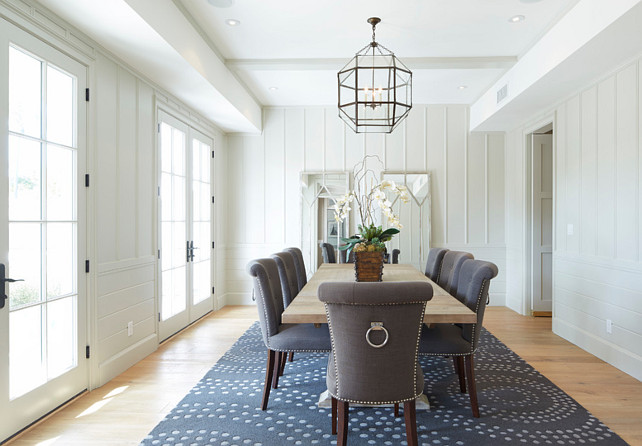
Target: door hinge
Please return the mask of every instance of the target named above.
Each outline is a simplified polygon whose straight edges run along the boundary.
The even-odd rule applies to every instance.
[[[89,359],[90,357],[90,347],[88,344],[86,347],[86,359]]]
[[[215,249],[215,243],[216,242],[212,241],[212,249]]]
[[[90,90],[91,89],[87,88],[85,90],[85,98],[86,102],[89,102],[90,98]]]
[[[215,156],[215,152],[213,149],[211,153],[212,158],[216,157]]]
[[[215,198],[216,197],[212,196],[212,204],[216,203],[215,202]]]
[[[159,248],[157,252],[158,259],[162,258],[161,257],[161,252]]]
[[[159,122],[157,125],[157,132],[160,133],[160,129],[161,125]]]
[[[215,294],[215,287],[212,287],[212,294]]]
[[[161,319],[161,314],[159,311],[158,316],[158,320],[160,323]]]
[[[158,186],[158,195],[160,198],[160,186]]]
[[[87,260],[85,262],[85,272],[88,273],[90,272],[90,262],[91,261]]]
[[[85,177],[85,187],[89,187],[90,183],[90,178],[89,174],[86,174]]]

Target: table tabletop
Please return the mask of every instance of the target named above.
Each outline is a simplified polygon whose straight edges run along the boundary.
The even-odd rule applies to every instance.
[[[475,313],[427,277],[413,266],[405,264],[385,264],[383,271],[383,282],[410,281],[419,281],[431,283],[433,290],[433,298],[427,302],[424,317],[424,323],[476,323],[476,317]],[[332,264],[324,263],[311,278],[282,314],[282,323],[327,323],[324,305],[318,298],[317,290],[320,284],[324,282],[350,282],[355,280],[354,264]]]

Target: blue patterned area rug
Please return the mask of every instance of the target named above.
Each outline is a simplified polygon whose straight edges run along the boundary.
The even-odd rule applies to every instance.
[[[327,354],[313,353],[296,353],[292,363],[287,363],[284,374],[279,381],[279,388],[271,391],[267,411],[259,410],[262,393],[267,353],[261,337],[259,325],[255,323],[217,363],[189,393],[153,430],[140,444],[145,446],[158,445],[186,446],[197,445],[321,445],[336,444],[336,437],[331,435],[330,409],[317,407],[318,396],[325,388]],[[421,361],[426,383],[424,392],[429,396],[431,410],[417,410],[417,424],[419,443],[425,445],[625,445],[627,444],[569,396],[534,369],[485,329],[476,357],[476,372],[481,418],[473,419],[468,394],[461,394],[451,358],[423,357]],[[367,408],[355,407],[350,409],[348,443],[352,445],[406,445],[404,417],[395,418],[392,408]]]

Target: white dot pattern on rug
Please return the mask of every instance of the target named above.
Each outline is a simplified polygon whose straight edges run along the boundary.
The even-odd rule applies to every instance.
[[[216,445],[227,446],[321,445],[336,444],[336,436],[331,435],[330,409],[317,407],[318,396],[325,388],[328,355],[324,353],[295,353],[294,362],[288,362],[277,389],[272,389],[267,411],[259,410],[264,382],[266,354],[259,327],[256,322],[143,441],[140,445],[177,446]],[[627,444],[565,393],[540,374],[491,334],[483,329],[479,349],[475,356],[478,394],[481,418],[473,419],[468,394],[461,394],[451,358],[420,357],[425,379],[425,391],[430,401],[431,410],[417,410],[417,426],[419,443],[423,445],[600,445],[615,446]],[[350,407],[349,416],[349,445],[407,445],[403,413],[397,419],[391,408]]]

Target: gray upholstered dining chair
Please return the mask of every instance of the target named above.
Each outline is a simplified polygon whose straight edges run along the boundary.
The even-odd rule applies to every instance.
[[[394,264],[398,264],[400,251],[399,249],[393,249],[392,254],[392,258],[391,263]]]
[[[307,283],[307,275],[303,256],[302,252],[299,248],[295,247],[291,247],[284,250],[291,253],[293,257],[297,278],[298,288],[299,292]]]
[[[336,261],[336,257],[334,248],[331,244],[322,242],[320,245],[322,252],[323,263],[337,263]]]
[[[355,263],[355,254],[351,249],[349,257],[348,255],[347,257],[347,251],[345,250],[339,250],[339,252],[341,263]]]
[[[279,368],[285,355],[289,352],[308,352],[331,351],[331,343],[329,334],[326,324],[318,328],[311,324],[281,324],[281,316],[284,309],[279,275],[276,260],[269,258],[250,261],[247,266],[247,271],[252,277],[260,324],[263,340],[268,352],[266,372],[261,408],[266,411],[270,392],[270,387],[277,388],[278,384]]]
[[[433,282],[437,282],[439,278],[439,274],[441,267],[442,260],[445,254],[448,250],[443,248],[431,248],[429,251],[426,265],[425,274],[428,278],[430,278]]]
[[[490,282],[499,273],[495,264],[485,261],[468,259],[464,261],[460,271],[457,286],[456,297],[469,308],[476,313],[476,323],[468,324],[433,324],[430,328],[424,327],[420,340],[419,355],[426,355],[452,356],[456,372],[459,378],[461,393],[466,393],[466,380],[468,385],[468,391],[474,417],[480,417],[476,389],[473,356],[478,347]]]
[[[454,296],[456,296],[456,291],[460,270],[465,260],[474,259],[473,255],[471,253],[460,251],[452,251],[448,250],[445,254],[443,258],[438,279],[437,282],[439,286]]]
[[[289,305],[299,292],[298,281],[294,259],[291,253],[284,251],[282,252],[276,253],[271,256],[276,262],[278,270],[282,290],[284,309]]]
[[[299,292],[299,290],[295,259],[294,255],[287,251],[285,251],[271,255],[271,257],[276,261],[280,279],[284,305],[286,309]],[[285,363],[285,357],[283,357],[279,371],[279,377],[283,374]],[[292,362],[295,354],[291,351],[288,356],[289,361]]]
[[[347,442],[349,403],[355,403],[371,405],[394,404],[404,403],[404,412],[408,445],[417,445],[415,399],[422,394],[424,385],[423,374],[418,361],[417,350],[426,302],[432,298],[432,287],[427,282],[387,282],[379,283],[357,282],[325,282],[320,285],[318,291],[319,299],[324,302],[332,340],[332,347],[327,368],[326,383],[332,399],[332,433],[337,433],[337,407],[339,434],[336,444],[343,445]]]

